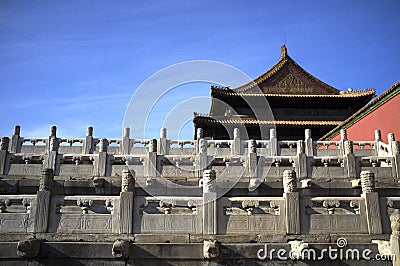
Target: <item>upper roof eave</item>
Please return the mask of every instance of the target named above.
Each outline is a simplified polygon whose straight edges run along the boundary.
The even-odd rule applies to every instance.
[[[296,97],[296,98],[300,97],[309,98],[319,98],[323,97],[332,98],[353,98],[367,96],[375,97],[376,90],[371,88],[369,89],[358,90],[348,91],[342,91],[338,94],[276,94],[268,93],[264,94],[258,93],[245,93],[239,92],[226,88],[212,87],[212,95],[217,95],[215,94],[222,95],[230,96],[249,97],[287,97],[291,98]]]
[[[339,134],[341,129],[346,129],[370,113],[389,100],[396,95],[400,93],[400,81],[398,81],[388,89],[384,92],[355,113],[329,132],[320,138],[320,140],[324,140],[332,138]]]

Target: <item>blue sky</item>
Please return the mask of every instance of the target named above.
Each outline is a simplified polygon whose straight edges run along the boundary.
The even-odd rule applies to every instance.
[[[280,46],[285,42],[290,56],[314,76],[341,90],[373,88],[380,94],[400,79],[398,64],[400,60],[399,47],[400,35],[398,15],[400,4],[399,0],[385,1],[180,1],[32,1],[0,0],[0,86],[2,98],[0,102],[0,136],[10,136],[15,124],[21,125],[22,136],[47,136],[51,125],[57,125],[59,135],[65,137],[83,137],[88,125],[94,126],[94,135],[98,137],[120,137],[125,110],[134,92],[149,76],[170,65],[190,60],[215,60],[234,66],[253,78],[264,72],[280,58]],[[163,101],[157,112],[165,112],[187,97],[209,96],[209,87],[206,83],[196,86],[185,86]],[[151,121],[155,128],[161,127],[163,121],[161,115]],[[204,104],[187,111],[207,112],[209,107]],[[192,132],[186,132],[182,136],[192,137]],[[158,138],[158,130],[150,133]],[[192,126],[189,122],[187,127],[191,130]]]

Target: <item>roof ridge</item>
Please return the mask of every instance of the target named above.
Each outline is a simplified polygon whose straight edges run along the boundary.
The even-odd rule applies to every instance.
[[[251,81],[234,89],[233,90],[239,93],[243,93],[256,86],[257,86],[266,80],[271,77],[284,67],[284,66],[288,64],[292,64],[300,73],[310,79],[314,83],[325,89],[329,92],[339,94],[342,90],[337,89],[330,85],[317,78],[308,72],[303,68],[293,59],[288,55],[286,46],[284,44],[281,48],[281,56],[277,63],[276,63],[270,68],[266,71]]]

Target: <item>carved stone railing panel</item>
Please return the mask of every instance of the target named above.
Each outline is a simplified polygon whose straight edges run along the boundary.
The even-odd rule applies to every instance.
[[[41,169],[45,166],[43,166],[47,159],[47,155],[45,154],[21,153],[14,154],[8,154],[8,163],[5,168],[5,173],[9,175],[40,175]]]
[[[319,197],[315,198],[304,198],[301,205],[302,212],[301,210],[303,225],[303,229],[304,233],[316,234],[323,233],[350,233],[354,232],[361,233],[368,233],[368,229],[367,218],[365,208],[365,200],[361,197]]]
[[[20,141],[20,153],[26,153],[39,154],[43,154],[47,152],[47,145],[46,145],[48,141],[46,138],[21,138]]]
[[[313,144],[313,150],[314,156],[341,156],[340,141],[314,141]]]
[[[91,196],[83,195],[81,196],[55,196],[51,199],[49,228],[49,232],[54,233],[56,232],[61,233],[117,233],[119,229],[118,226],[118,215],[119,197],[103,196]]]
[[[396,168],[393,157],[374,156],[370,156],[368,157],[360,157],[359,161],[360,171],[370,171],[374,172],[375,178],[375,179],[380,180],[385,180],[391,181],[397,178]]]
[[[36,207],[36,195],[9,195],[5,196],[0,196],[0,233],[34,233],[34,226]]]
[[[357,156],[376,156],[377,154],[375,146],[376,145],[375,142],[365,141],[353,141],[353,151],[356,157]]]
[[[285,156],[295,156],[297,153],[297,141],[278,141],[278,155]]]
[[[279,180],[283,179],[282,178],[283,172],[286,170],[294,170],[295,168],[295,157],[289,156],[273,156],[269,157],[260,157],[258,162],[261,167],[262,165],[261,173],[261,177],[265,177],[266,181]]]
[[[137,196],[134,200],[134,233],[187,233],[198,234],[202,233],[202,197],[153,197]]]
[[[62,138],[58,140],[60,141],[59,142],[58,153],[63,154],[80,154],[84,153],[83,147],[84,139],[63,138]]]
[[[285,202],[283,198],[251,197],[221,197],[218,201],[218,234],[233,234],[266,233],[281,233],[286,234],[285,209]]]
[[[146,160],[147,160],[145,156],[125,155],[112,155],[109,157],[110,163],[110,169],[109,174],[112,176],[122,176],[122,172],[128,165],[130,169],[135,170],[136,176],[141,177],[145,176],[145,170],[144,165],[146,165]]]
[[[326,177],[339,178],[347,178],[347,170],[344,164],[345,158],[340,156],[333,156],[331,157],[312,157],[308,159],[308,176],[312,179],[319,179],[321,178],[326,179]]]
[[[59,157],[59,164],[57,164],[57,170],[56,174],[60,176],[91,176],[96,175],[95,170],[95,165],[96,155],[92,155],[86,154],[88,155],[76,154],[65,154]]]
[[[192,140],[170,140],[169,145],[169,154],[172,155],[178,155],[182,154],[183,155],[187,155],[194,154],[195,152],[195,145],[196,141]]]

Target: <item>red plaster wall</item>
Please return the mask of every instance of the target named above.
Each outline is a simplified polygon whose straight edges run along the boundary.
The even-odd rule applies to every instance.
[[[394,133],[396,140],[400,140],[400,94],[397,95],[385,103],[351,126],[347,129],[348,139],[353,140],[367,141],[374,140],[374,129],[380,129],[382,134],[382,138],[384,142],[387,142],[387,133]],[[335,136],[332,140],[340,140],[340,135]]]

